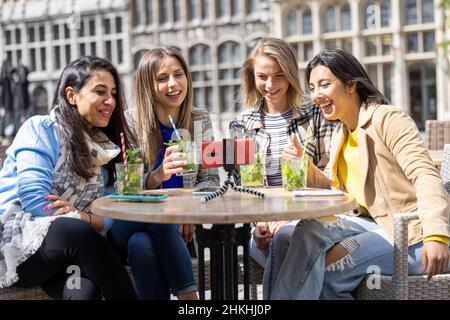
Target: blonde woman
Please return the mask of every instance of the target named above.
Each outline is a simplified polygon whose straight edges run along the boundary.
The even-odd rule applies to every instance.
[[[197,141],[213,140],[211,123],[208,112],[201,110],[192,110],[192,79],[186,63],[180,52],[171,46],[149,50],[142,58],[135,75],[133,100],[134,104],[132,120],[145,161],[153,168],[145,177],[145,185],[147,189],[164,188],[197,187],[219,185],[218,170],[206,170],[199,166],[193,174],[179,176],[175,174],[183,172],[184,154],[180,153],[177,145],[166,147],[165,143],[177,139],[168,116],[171,116],[179,131],[186,130]],[[168,299],[170,291],[180,299],[196,299],[197,295],[189,252],[185,244],[191,242],[194,225],[180,225],[181,234],[177,225],[151,224],[120,221],[115,221],[110,232],[110,240],[124,259],[128,259],[131,265],[139,297],[145,299]]]
[[[287,42],[277,38],[263,38],[256,45],[244,63],[241,71],[242,77],[241,90],[246,110],[235,118],[230,124],[230,131],[239,132],[248,136],[254,137],[263,150],[266,160],[265,176],[266,184],[270,186],[282,186],[281,178],[280,157],[284,148],[288,145],[290,135],[294,133],[301,137],[303,143],[307,138],[311,140],[306,151],[315,165],[321,168],[325,167],[328,161],[328,146],[331,139],[332,131],[336,124],[325,119],[321,113],[319,108],[303,97],[303,91],[300,84],[298,67],[295,52]],[[283,256],[288,244],[296,222],[280,221],[282,222],[258,222],[254,230],[250,253],[257,262],[266,268],[265,274],[269,274],[273,265],[279,264],[278,253]],[[270,277],[264,276],[265,288],[269,288]],[[267,297],[269,293],[265,291],[263,297]]]

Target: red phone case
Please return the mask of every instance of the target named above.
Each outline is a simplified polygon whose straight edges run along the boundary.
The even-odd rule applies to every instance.
[[[223,141],[203,141],[202,144],[202,168],[215,168],[223,166],[224,164]],[[253,163],[255,159],[253,143],[253,140],[249,138],[244,138],[240,139],[234,139],[234,164],[238,165],[249,164]]]

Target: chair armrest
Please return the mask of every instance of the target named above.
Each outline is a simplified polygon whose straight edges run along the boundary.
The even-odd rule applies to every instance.
[[[404,300],[408,299],[408,222],[419,218],[416,212],[410,212],[406,213],[394,214],[394,256],[393,260],[394,266],[392,278],[394,289],[395,287],[393,299],[397,299]]]

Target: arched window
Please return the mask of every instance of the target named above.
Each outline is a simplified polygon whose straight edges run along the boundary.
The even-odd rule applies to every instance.
[[[391,5],[390,0],[368,0],[364,8],[364,15],[365,19],[363,22],[363,27],[369,29],[384,27],[389,27],[391,23]]]
[[[218,47],[219,75],[218,73],[219,83],[220,112],[232,112],[237,111],[239,107],[236,106],[237,97],[239,93],[240,79],[241,55],[240,45],[237,42],[229,41],[222,44]]]
[[[287,35],[290,36],[296,35],[298,34],[297,25],[298,24],[297,17],[297,11],[290,11],[287,16]]]
[[[341,27],[340,30],[342,31],[347,30],[351,30],[351,14],[350,7],[348,4],[344,4],[341,8],[340,15],[340,23]]]
[[[211,50],[209,46],[202,44],[197,44],[189,49],[188,60],[190,65],[191,75],[192,75],[194,92],[193,102],[195,107],[207,107],[208,109],[213,107],[212,102],[213,91],[212,87],[213,71],[211,52]]]
[[[303,11],[302,22],[302,33],[305,34],[312,34],[312,14],[310,9],[308,8],[307,8]]]
[[[332,32],[336,31],[336,17],[335,8],[331,6],[328,6],[325,10],[324,14],[325,32]]]

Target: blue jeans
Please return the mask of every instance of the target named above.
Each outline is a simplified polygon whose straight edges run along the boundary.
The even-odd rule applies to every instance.
[[[280,268],[272,271],[272,276],[275,281],[269,298],[274,299],[352,299],[351,293],[360,283],[370,269],[388,275],[393,273],[393,243],[376,223],[363,218],[342,215],[342,219],[334,222],[328,223],[317,220],[306,220],[299,223],[292,237],[289,248]],[[409,247],[408,265],[410,274],[421,274],[422,242]],[[339,242],[348,252],[346,256],[325,268],[325,253]]]
[[[264,268],[263,283],[263,299],[268,299],[270,295],[270,290],[273,286],[273,274],[272,269],[278,270],[280,267],[287,252],[292,235],[299,220],[294,220],[283,226],[278,230],[272,238],[267,249],[263,250],[258,249],[255,242],[252,237],[250,241],[250,256],[260,265]]]
[[[161,300],[170,298],[170,292],[177,295],[197,290],[195,283],[191,260],[188,250],[183,240],[176,224],[158,224],[134,222],[118,220],[114,220],[113,224],[109,232],[108,237],[109,241],[121,257],[124,262],[130,264],[134,279],[136,290],[140,299],[157,299]]]

